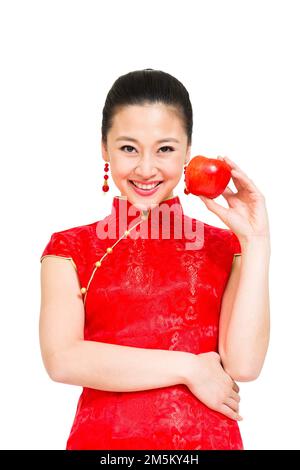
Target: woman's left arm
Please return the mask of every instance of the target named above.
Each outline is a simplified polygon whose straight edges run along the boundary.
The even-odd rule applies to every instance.
[[[225,208],[211,199],[200,196],[207,208],[216,214],[235,234],[240,242],[242,255],[234,258],[231,273],[224,292],[222,300],[219,328],[219,352],[224,370],[236,381],[246,381],[255,380],[260,374],[268,348],[270,332],[269,270],[271,248],[268,218],[264,196],[249,177],[228,157],[223,157],[232,169],[232,179],[237,189],[235,194],[228,186],[222,195],[226,200],[229,207]]]

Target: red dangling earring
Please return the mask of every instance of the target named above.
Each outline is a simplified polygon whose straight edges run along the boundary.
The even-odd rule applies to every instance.
[[[107,181],[109,177],[106,173],[104,176],[104,182],[102,187],[102,191],[105,193],[109,190],[108,181]],[[107,161],[105,164],[104,171],[107,172],[109,171],[109,164]]]
[[[185,164],[184,169],[184,184],[185,182],[184,192],[186,195],[190,194],[186,186],[185,176],[187,164],[186,166]]]

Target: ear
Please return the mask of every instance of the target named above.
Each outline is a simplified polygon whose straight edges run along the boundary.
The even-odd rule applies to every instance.
[[[109,162],[109,158],[107,148],[103,141],[101,140],[102,157],[105,162]]]
[[[187,165],[189,163],[191,154],[191,145],[189,145],[188,148],[186,155],[184,164]]]

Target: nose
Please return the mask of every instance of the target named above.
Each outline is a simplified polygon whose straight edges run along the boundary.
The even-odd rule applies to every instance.
[[[144,154],[139,161],[139,162],[135,170],[135,174],[140,178],[144,180],[148,180],[152,178],[157,174],[157,170],[155,166],[155,161],[152,156],[151,154]]]

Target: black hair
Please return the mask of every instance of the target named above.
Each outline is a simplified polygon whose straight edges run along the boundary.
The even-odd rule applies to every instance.
[[[147,103],[162,103],[173,107],[182,121],[184,127],[188,138],[188,145],[191,145],[192,139],[193,117],[192,106],[189,97],[189,93],[181,82],[173,76],[163,71],[149,68],[145,69],[132,71],[119,77],[113,84],[107,95],[102,114],[102,141],[107,146],[107,135],[113,124],[113,119],[115,114],[121,107],[129,105],[143,105]]]

